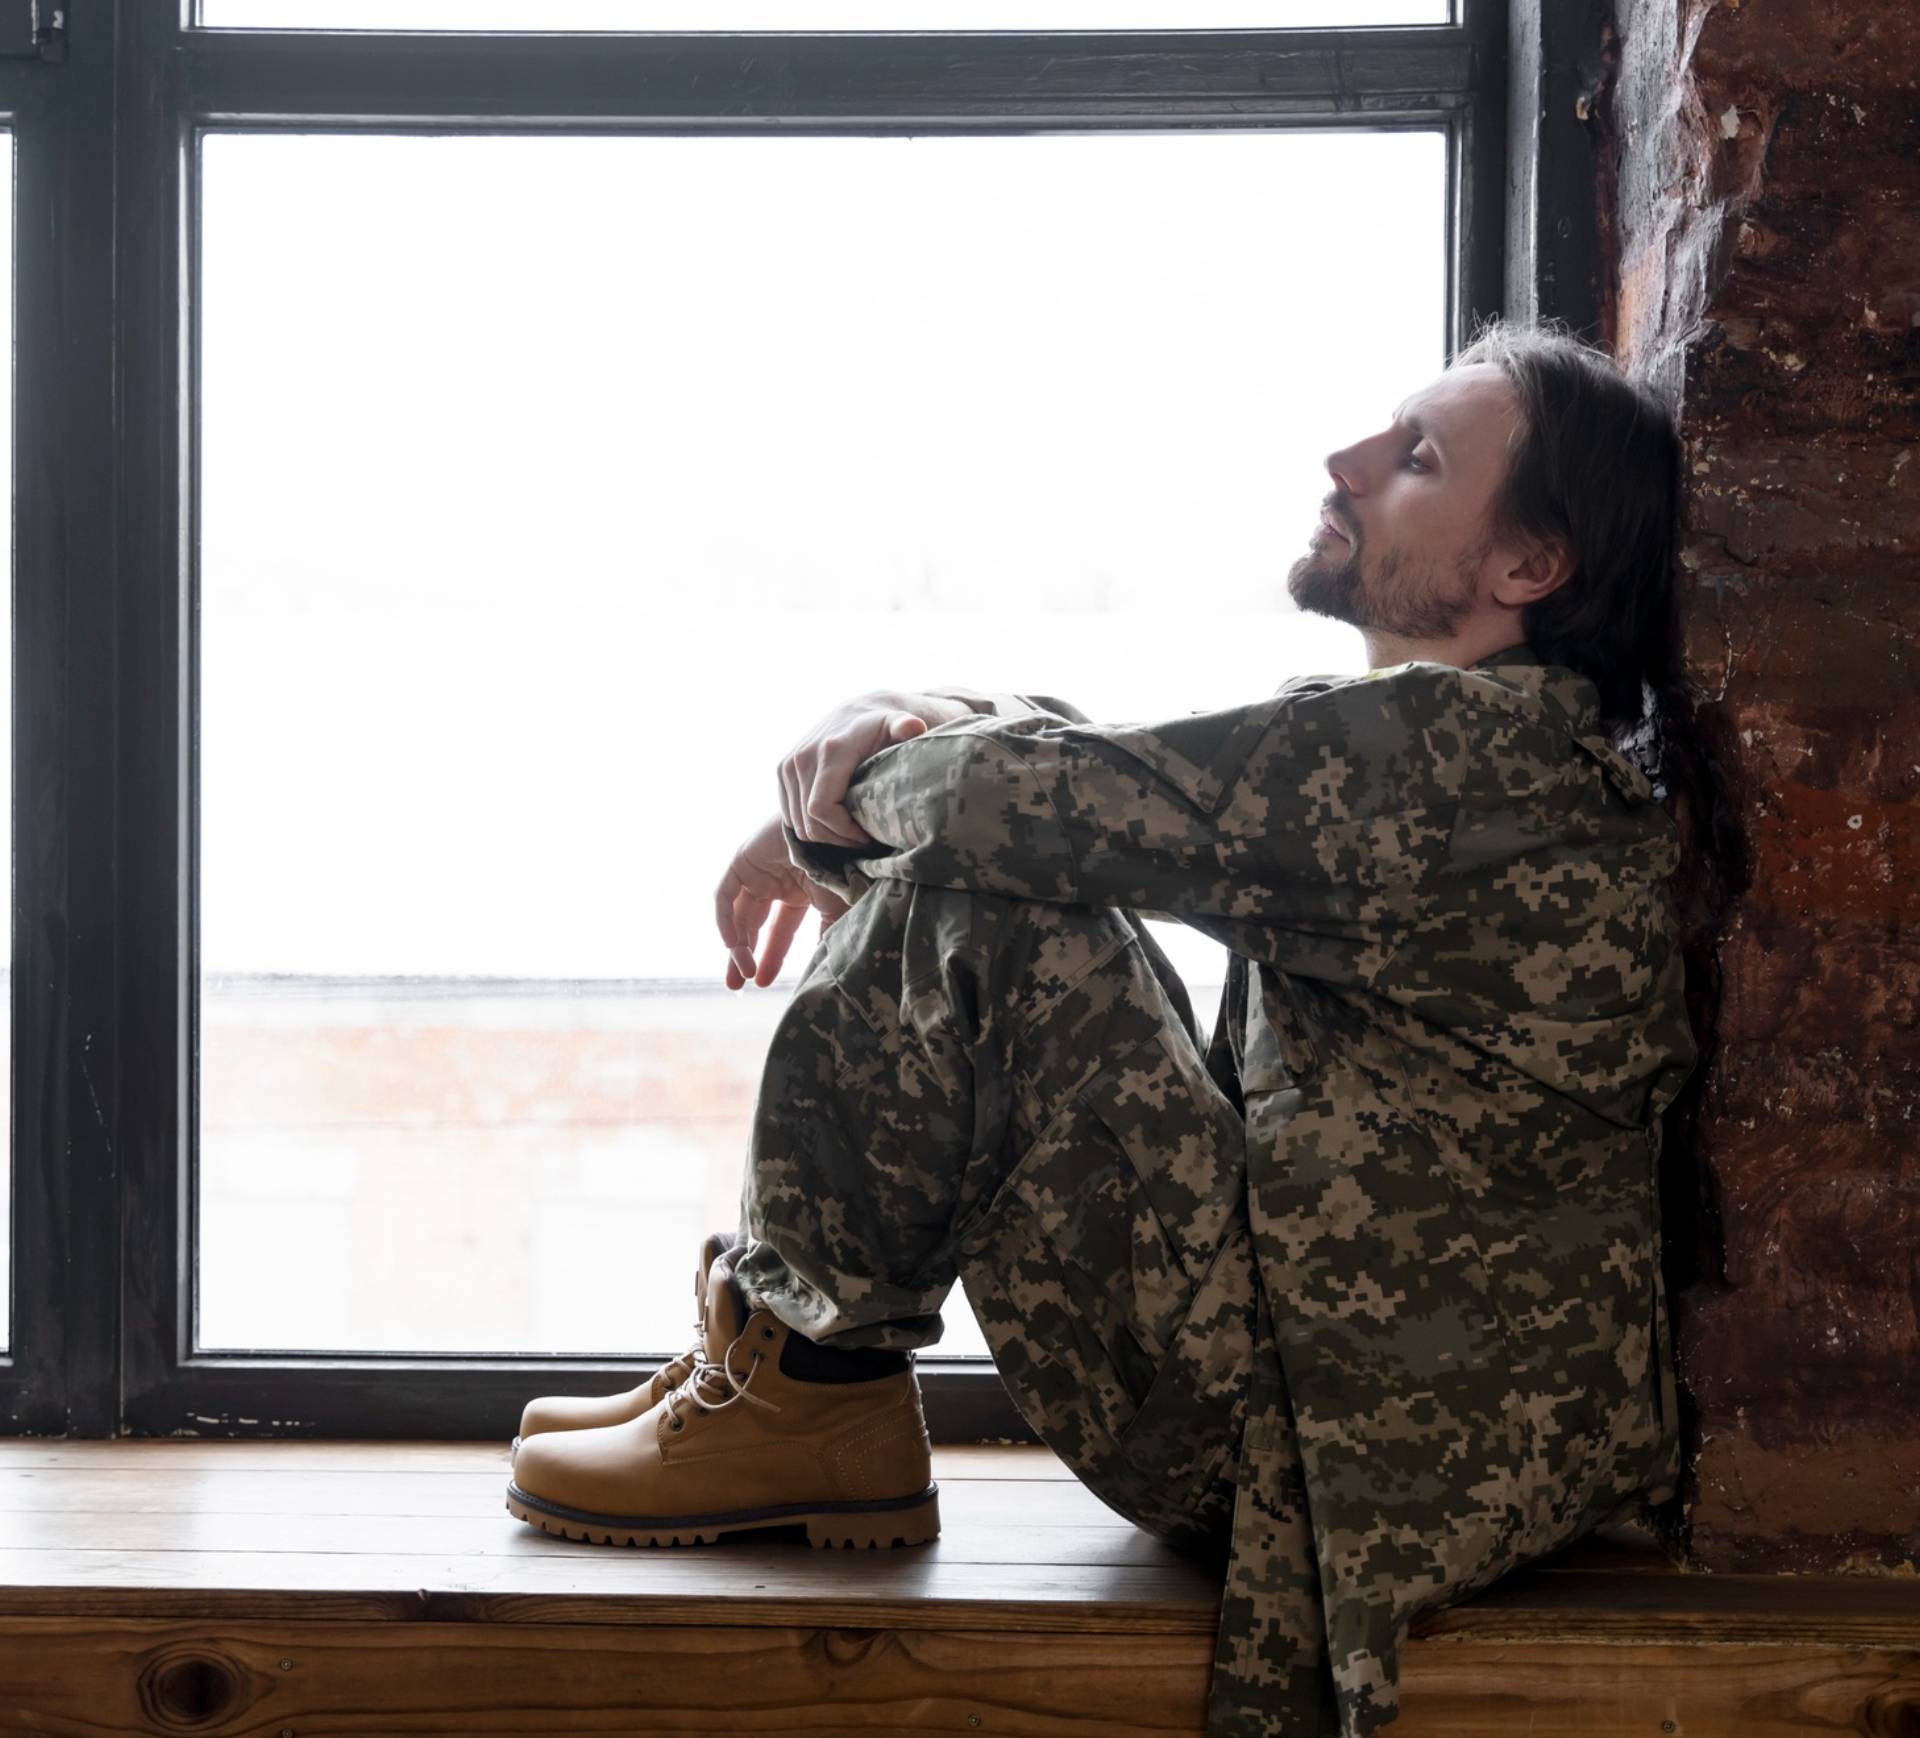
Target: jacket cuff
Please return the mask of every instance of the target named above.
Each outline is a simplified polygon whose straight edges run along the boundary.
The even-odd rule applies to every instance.
[[[1090,719],[1075,706],[1058,697],[972,689],[963,687],[938,687],[923,690],[937,697],[959,700],[983,715],[1006,718],[1037,712],[1047,713],[1073,723],[1090,723]]]
[[[857,866],[864,848],[804,840],[783,820],[782,831],[790,861],[815,884],[826,888],[850,906],[872,885],[872,879]],[[877,848],[884,854],[888,847]]]

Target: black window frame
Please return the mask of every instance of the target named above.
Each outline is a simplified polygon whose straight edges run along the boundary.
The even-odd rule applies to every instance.
[[[661,1362],[452,1354],[259,1355],[191,1350],[198,965],[193,924],[197,787],[195,175],[199,133],[212,128],[469,131],[979,132],[1218,127],[1439,127],[1448,136],[1448,354],[1489,314],[1556,314],[1590,333],[1598,310],[1592,105],[1606,76],[1604,0],[1456,0],[1451,24],[1400,28],[1132,33],[526,34],[206,30],[165,0],[0,0],[0,116],[16,142],[12,1348],[0,1362],[0,1393],[14,1435],[506,1439],[530,1394],[623,1387]],[[926,1354],[920,1368],[935,1440],[1029,1439],[994,1373]]]

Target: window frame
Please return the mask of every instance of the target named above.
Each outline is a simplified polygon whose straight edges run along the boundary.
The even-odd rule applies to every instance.
[[[1153,128],[1437,127],[1448,137],[1447,353],[1495,312],[1562,312],[1584,328],[1577,236],[1538,246],[1537,188],[1570,183],[1537,167],[1563,128],[1534,110],[1543,68],[1579,69],[1535,0],[1457,0],[1449,25],[1308,30],[1114,33],[568,34],[399,33],[202,29],[157,0],[101,0],[72,21],[63,65],[0,62],[0,107],[17,140],[16,257],[16,610],[13,1345],[0,1379],[16,1434],[505,1439],[533,1392],[613,1390],[665,1361],[459,1355],[193,1352],[197,1026],[197,161],[207,130],[974,133]],[[919,1360],[935,1440],[1032,1439],[991,1368]],[[1522,22],[1528,67],[1508,66],[1509,3]]]

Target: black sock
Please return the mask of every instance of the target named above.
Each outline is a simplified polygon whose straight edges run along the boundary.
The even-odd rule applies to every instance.
[[[833,1384],[858,1382],[896,1375],[909,1368],[909,1354],[902,1350],[886,1348],[836,1348],[811,1341],[797,1331],[789,1331],[778,1362],[783,1375],[796,1381]]]

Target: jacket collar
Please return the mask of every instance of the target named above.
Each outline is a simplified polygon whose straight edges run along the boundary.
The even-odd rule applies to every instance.
[[[1495,693],[1482,695],[1519,710],[1536,707],[1555,721],[1581,748],[1601,764],[1614,784],[1638,801],[1650,801],[1654,794],[1643,772],[1624,757],[1601,726],[1598,690],[1592,680],[1567,667],[1544,663],[1529,645],[1521,644],[1498,651],[1466,668],[1484,674],[1480,680]]]
[[[1545,663],[1531,647],[1523,643],[1498,650],[1466,668],[1485,672],[1496,684],[1542,705],[1574,738],[1601,738],[1598,690],[1590,679],[1567,667]]]

